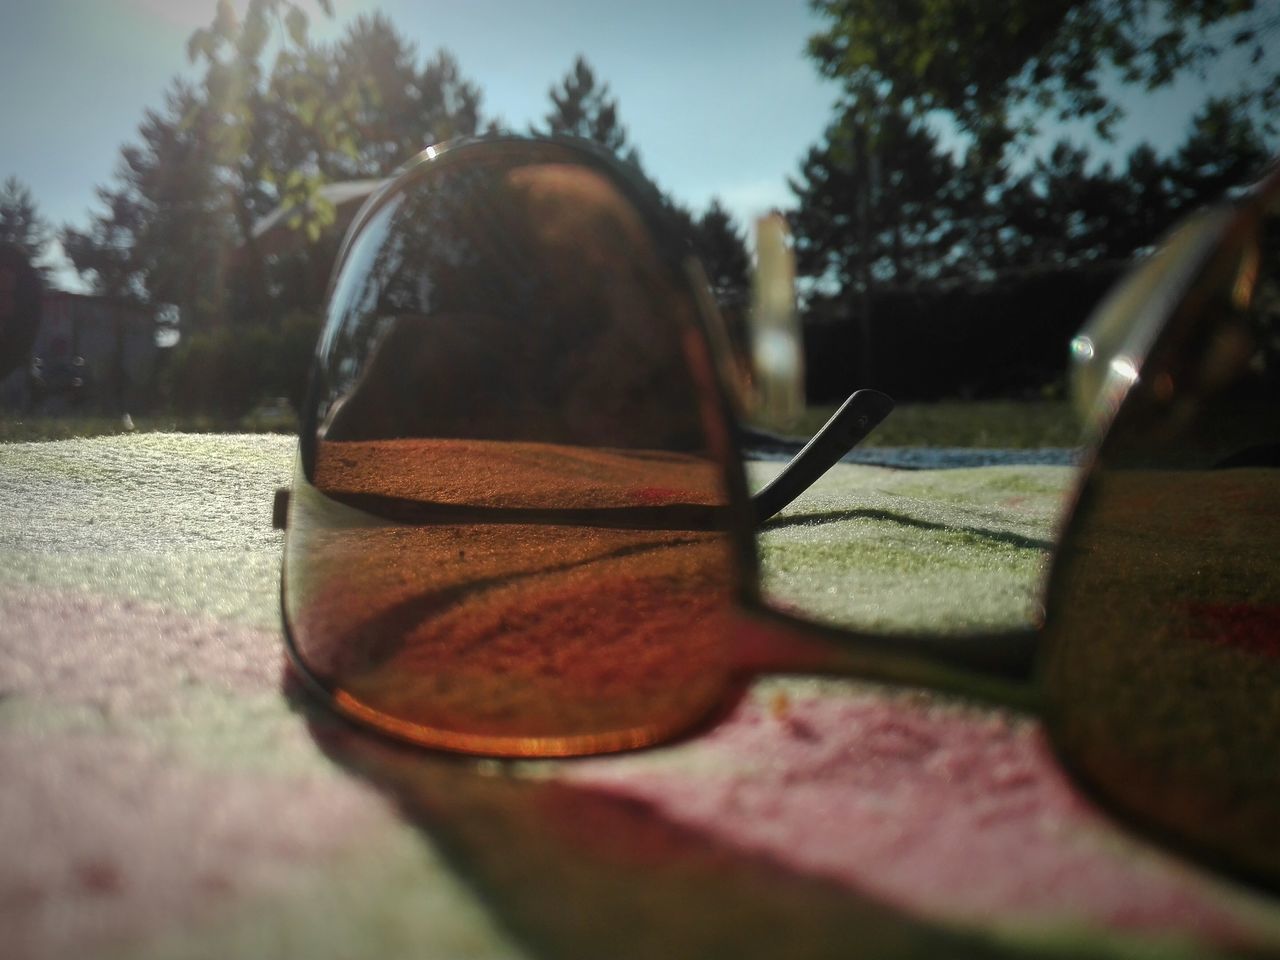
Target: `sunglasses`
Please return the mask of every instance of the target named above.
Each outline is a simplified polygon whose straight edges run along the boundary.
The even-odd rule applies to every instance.
[[[767,489],[749,496],[737,407],[739,369],[705,279],[646,180],[605,153],[579,141],[502,137],[429,148],[364,205],[339,252],[302,423],[293,488],[278,505],[277,523],[286,529],[281,597],[289,651],[302,681],[342,715],[419,746],[479,755],[542,757],[590,754],[659,744],[699,727],[727,707],[751,670],[833,672],[961,694],[1038,711],[1065,767],[1114,813],[1165,841],[1237,875],[1280,886],[1280,584],[1273,553],[1280,536],[1280,176],[1180,227],[1107,298],[1073,345],[1077,398],[1090,426],[1083,471],[1049,576],[1041,628],[979,636],[882,636],[808,623],[763,603],[754,533],[872,429],[893,407],[884,394],[859,390]]]

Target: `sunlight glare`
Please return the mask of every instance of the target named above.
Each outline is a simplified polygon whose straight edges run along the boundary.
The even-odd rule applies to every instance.
[[[159,19],[171,25],[190,30],[209,25],[214,19],[219,0],[126,0],[126,4],[142,14]],[[297,0],[313,26],[328,18],[316,0]],[[335,19],[344,20],[366,4],[353,2],[349,0],[334,0]],[[241,17],[248,6],[250,0],[230,0],[237,17]]]

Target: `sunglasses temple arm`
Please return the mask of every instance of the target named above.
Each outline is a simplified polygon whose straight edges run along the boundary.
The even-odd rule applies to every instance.
[[[884,393],[869,388],[854,392],[817,433],[796,455],[776,478],[752,497],[755,523],[763,523],[791,503],[868,435],[893,409],[894,401]]]
[[[801,622],[755,603],[740,625],[736,665],[746,676],[767,673],[806,673],[848,677],[909,688],[922,688],[1034,712],[1040,704],[1033,680],[1040,633],[1032,628],[982,635],[939,637],[923,635],[878,636],[874,634],[852,633],[810,622]]]

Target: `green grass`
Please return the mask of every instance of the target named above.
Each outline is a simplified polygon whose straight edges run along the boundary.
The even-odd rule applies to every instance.
[[[1010,448],[1067,447],[1079,445],[1079,426],[1068,403],[1056,401],[948,401],[936,403],[899,405],[868,439],[866,446],[942,446]],[[25,417],[0,416],[0,442],[49,440],[110,435],[128,432],[118,417]],[[295,432],[293,423],[259,422],[252,417],[237,421],[223,421],[208,417],[160,415],[133,418],[136,432]],[[782,432],[799,437],[810,437],[835,410],[835,406],[811,407],[801,419]]]
[[[44,441],[117,435],[127,433],[181,432],[186,433],[296,433],[297,427],[293,421],[283,423],[260,421],[251,416],[238,420],[226,420],[205,416],[154,415],[134,417],[132,430],[128,428],[120,417],[106,416],[16,416],[5,414],[0,416],[0,443],[11,442]]]
[[[1080,425],[1070,405],[1064,401],[1010,401],[953,401],[899,405],[865,442],[863,446],[937,446],[1005,448],[1074,447],[1080,444]],[[783,432],[806,438],[816,432],[835,410],[835,406],[811,407],[802,418]]]

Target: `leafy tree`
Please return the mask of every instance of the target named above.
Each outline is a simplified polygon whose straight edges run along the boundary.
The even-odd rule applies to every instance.
[[[479,132],[483,122],[480,89],[465,79],[455,58],[443,49],[421,65],[416,49],[381,14],[357,18],[336,45],[278,59],[269,79],[271,94],[264,105],[271,113],[266,179],[261,188],[273,203],[293,210],[285,225],[297,234],[296,240],[268,258],[273,311],[315,310],[322,299],[339,237],[332,225],[335,212],[317,192],[322,184],[333,181],[387,177],[427,145]],[[313,95],[321,88],[327,91],[318,102]]]
[[[610,97],[608,84],[597,83],[595,75],[585,58],[579,56],[558,87],[553,87],[548,91],[554,108],[545,118],[545,128],[539,130],[535,127],[533,132],[555,135],[569,135],[591,140],[600,144],[624,160],[636,166],[640,165],[638,151],[629,144],[626,130],[619,120],[616,100]]]
[[[1174,176],[1182,207],[1186,207],[1212,200],[1243,186],[1259,176],[1275,149],[1275,137],[1268,138],[1267,124],[1255,120],[1252,115],[1242,109],[1238,98],[1210,98],[1192,119],[1188,135],[1174,156]]]
[[[688,252],[697,258],[702,266],[713,295],[735,337],[745,336],[744,326],[750,297],[750,258],[744,231],[716,197],[711,200],[706,210],[699,214],[670,194],[663,193],[654,185],[660,204]]]
[[[193,34],[188,51],[206,67],[199,85],[175,84],[163,110],[147,112],[136,143],[123,149],[114,184],[98,190],[103,209],[83,228],[63,231],[69,255],[96,290],[152,304],[177,303],[189,332],[217,322],[278,325],[291,310],[313,311],[319,306],[338,239],[333,226],[334,210],[317,191],[332,180],[385,176],[431,141],[475,132],[481,123],[479,91],[463,78],[456,62],[443,50],[421,66],[415,49],[381,16],[358,18],[335,45],[318,47],[307,40],[306,18],[295,5],[277,0],[252,0],[240,21],[223,2],[212,25]],[[263,249],[254,234],[255,224],[280,205],[293,212],[285,225],[298,236],[285,252]]]
[[[1118,211],[1138,212],[1110,169],[1093,170],[1087,151],[1060,143],[1018,176],[1011,172],[1008,147],[1033,131],[1039,118],[1092,119],[1100,135],[1108,136],[1122,111],[1100,86],[1109,70],[1126,83],[1156,88],[1189,71],[1202,71],[1228,48],[1248,48],[1259,68],[1248,90],[1217,104],[1201,122],[1217,127],[1218,149],[1242,157],[1225,163],[1217,187],[1257,162],[1241,140],[1224,139],[1235,118],[1246,116],[1249,109],[1280,102],[1280,68],[1267,43],[1280,28],[1280,17],[1256,0],[911,0],[887,5],[876,0],[810,0],[814,9],[827,18],[827,26],[810,40],[809,51],[822,73],[841,82],[844,101],[826,143],[809,152],[796,185],[798,246],[810,274],[832,276],[846,292],[865,290],[875,283],[947,274],[953,263],[980,277],[1014,266],[1074,263],[1125,254],[1138,238],[1131,230],[1111,238]],[[922,125],[942,115],[970,136],[969,149],[951,165]],[[1134,173],[1161,179],[1151,157],[1140,155]],[[1189,191],[1202,198],[1212,194],[1208,171]],[[1165,212],[1140,217],[1142,231],[1166,220]],[[901,180],[891,191],[879,185],[887,177]]]
[[[192,35],[190,50],[206,63],[205,87],[207,103],[222,123],[212,134],[222,149],[219,160],[231,188],[242,249],[250,263],[263,259],[252,234],[253,225],[279,205],[294,212],[289,224],[316,244],[333,223],[334,209],[318,194],[322,184],[337,179],[387,176],[412,155],[433,142],[475,132],[481,125],[479,89],[464,79],[455,60],[443,50],[419,69],[416,51],[382,15],[358,18],[334,48],[319,48],[308,42],[306,17],[292,0],[250,0],[243,22],[227,25],[223,0],[213,25]],[[278,50],[270,72],[264,65],[273,24],[282,24],[289,42]],[[331,14],[329,0],[320,5]]]
[[[317,163],[331,179],[387,176],[426,146],[457,137],[475,135],[482,126],[481,93],[477,86],[465,79],[455,58],[443,48],[420,67],[416,47],[404,38],[383,14],[357,17],[330,55],[325,69],[332,75],[331,101],[344,105],[345,115],[339,119],[352,130],[355,151],[323,157],[322,145],[317,144]]]
[[[1260,125],[1232,99],[1211,98],[1190,122],[1185,140],[1166,158],[1144,143],[1130,153],[1123,168],[1116,171],[1108,164],[1090,166],[1088,150],[1062,142],[1032,164],[1032,168],[1001,195],[999,208],[1015,236],[1015,262],[1031,265],[1053,264],[1070,266],[1092,261],[1128,259],[1135,251],[1151,245],[1182,216],[1251,182],[1260,175],[1273,151]]]
[[[799,203],[790,217],[799,274],[812,280],[810,305],[824,310],[836,304],[842,316],[853,320],[857,326],[859,378],[865,383],[871,372],[873,333],[873,289],[886,283],[901,285],[943,277],[960,262],[971,264],[988,225],[964,212],[964,205],[984,193],[972,176],[963,178],[949,155],[940,149],[936,135],[923,123],[868,96],[860,103],[849,104],[828,129],[823,143],[810,149],[790,186]],[[956,225],[968,224],[969,236]]]
[[[191,60],[204,63],[202,109],[208,120],[203,129],[226,193],[236,232],[241,267],[232,313],[246,320],[262,320],[270,309],[266,258],[254,233],[254,225],[280,203],[297,208],[309,237],[316,240],[333,218],[333,208],[316,197],[324,176],[314,162],[298,164],[295,156],[285,169],[273,165],[272,146],[279,134],[281,117],[265,63],[274,33],[283,33],[284,42],[275,59],[275,69],[283,79],[274,92],[286,91],[289,108],[309,121],[310,140],[319,142],[322,150],[356,153],[351,129],[343,123],[342,104],[335,103],[320,66],[321,54],[307,43],[308,17],[293,0],[251,0],[239,20],[228,0],[219,0],[213,23],[192,33],[187,48]],[[323,11],[332,16],[332,0],[319,0]]]
[[[1153,239],[1181,209],[1213,197],[1258,168],[1267,123],[1249,112],[1280,99],[1280,72],[1267,41],[1280,29],[1280,16],[1254,0],[920,0],[885,5],[877,0],[810,0],[828,25],[810,40],[810,52],[824,75],[841,81],[843,98],[839,114],[823,142],[809,152],[793,185],[799,205],[793,218],[802,272],[827,282],[826,291],[862,297],[862,313],[869,312],[868,292],[875,284],[913,282],[956,275],[979,279],[1019,266],[1059,266],[1122,257]],[[1108,136],[1121,110],[1103,90],[1100,79],[1111,70],[1127,83],[1154,89],[1189,71],[1202,71],[1228,48],[1248,48],[1258,68],[1249,87],[1228,100],[1211,101],[1196,121],[1198,133],[1172,160],[1137,150],[1123,173],[1093,163],[1088,151],[1062,142],[1015,173],[1010,149],[1044,117],[1093,120],[1100,135]],[[944,153],[929,128],[947,117],[969,136],[967,149]]]
[[[39,214],[37,205],[29,188],[15,176],[8,176],[0,187],[0,242],[8,242],[17,245],[34,265],[43,272],[41,262],[46,254],[49,237],[47,225]]]
[[[1269,0],[905,0],[893,4],[871,0],[810,0],[815,10],[828,18],[828,26],[810,40],[809,50],[824,75],[841,81],[852,98],[861,99],[868,90],[919,117],[941,110],[972,135],[985,158],[995,158],[1013,137],[1033,130],[1037,116],[1092,119],[1105,137],[1123,111],[1102,89],[1102,77],[1113,70],[1124,83],[1154,89],[1189,71],[1202,73],[1227,49],[1247,49],[1256,70],[1242,101],[1266,111],[1280,103],[1280,68],[1273,49],[1280,18]]]

